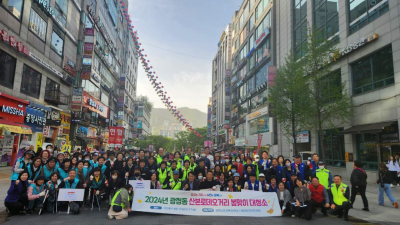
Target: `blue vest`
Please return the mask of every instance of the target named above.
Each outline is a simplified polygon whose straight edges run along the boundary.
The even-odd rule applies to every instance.
[[[283,171],[282,167],[279,165],[275,168],[274,168],[276,173],[277,183],[281,181],[282,179],[283,174],[282,176]]]
[[[66,181],[65,184],[65,188],[68,189],[75,189],[77,186],[79,182],[79,179],[77,178],[75,178],[73,184],[72,182],[72,186],[69,181]]]
[[[19,168],[16,169],[21,169],[25,168],[25,166],[24,157],[22,157],[18,159],[15,164],[18,162],[20,163]],[[12,176],[11,174],[10,180],[16,180],[18,179],[19,173],[16,173],[14,170]]]
[[[248,190],[260,191],[259,190],[259,188],[260,182],[256,180],[254,186],[254,188],[252,185],[249,179],[247,182],[248,186]]]
[[[264,170],[267,170],[269,168],[268,159],[266,161],[266,165],[264,166],[262,165],[264,161],[264,159],[261,159],[259,162],[260,167]]]
[[[91,183],[91,188],[95,188],[96,189],[100,187],[102,183],[104,176],[100,176],[99,181],[98,179],[98,183],[95,178],[95,176],[93,179]]]
[[[87,168],[82,168],[84,178],[83,182],[85,182],[87,174],[89,174],[86,172],[88,172]],[[78,168],[75,169],[77,176],[78,174]]]
[[[108,167],[103,164],[101,170],[101,174],[103,174],[104,176],[105,171],[107,168]],[[98,162],[97,164],[96,164],[92,167],[95,168],[99,166]]]
[[[28,164],[27,168],[29,175],[29,180],[33,180],[32,181],[36,179],[40,173],[40,172],[42,168],[42,166],[38,166],[40,167],[38,168],[36,173],[34,177],[33,174],[31,167],[32,169],[32,165],[30,164]]]
[[[68,177],[68,173],[70,170],[69,168],[66,172],[64,169],[60,168],[58,168],[58,172],[60,176],[61,180],[62,180]]]
[[[29,186],[33,188],[33,192],[32,193],[33,195],[37,195],[42,192],[44,185],[43,183],[39,188],[39,192],[37,189],[37,185],[33,183],[29,185]]]
[[[98,166],[98,162],[96,163],[95,164],[93,160],[90,160],[90,163],[93,168],[97,167]]]
[[[52,173],[56,171],[56,168],[51,169],[53,170],[49,170],[48,171],[47,166],[45,166],[43,167],[44,175],[46,180],[50,180],[50,177]]]
[[[275,187],[276,188],[272,188],[271,184],[269,184],[269,188],[268,192],[277,192],[278,186],[277,184]]]
[[[305,171],[305,165],[306,164],[302,163],[298,165],[299,174],[297,174],[298,178],[302,180],[304,180],[305,176],[304,178],[305,173],[304,175]],[[295,171],[297,173],[296,167],[294,162],[293,164],[292,162],[292,171]]]

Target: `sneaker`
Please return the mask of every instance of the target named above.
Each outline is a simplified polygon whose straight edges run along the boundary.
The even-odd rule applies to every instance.
[[[114,216],[110,215],[106,216],[109,217],[107,218],[111,220],[115,218]]]
[[[397,202],[394,202],[393,204],[395,208],[398,208],[399,207]]]
[[[29,209],[25,211],[26,213],[26,215],[31,215],[32,213],[32,211],[33,210]]]
[[[397,184],[397,188],[398,186],[399,188],[400,184]]]
[[[292,216],[292,218],[295,218],[296,217],[293,213]]]
[[[392,188],[395,186],[392,184],[389,186]]]
[[[369,211],[369,208],[362,208],[363,211]]]

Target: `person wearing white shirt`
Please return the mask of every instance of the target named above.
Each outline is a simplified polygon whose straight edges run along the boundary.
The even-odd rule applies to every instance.
[[[399,175],[397,175],[400,171],[400,167],[398,162],[396,161],[398,160],[395,160],[394,156],[390,156],[390,160],[388,162],[387,166],[390,173],[392,173],[392,175],[394,179],[394,183],[397,183],[397,186],[399,186],[399,183],[395,181],[397,181],[397,176]],[[392,182],[391,187],[395,187],[394,186]]]

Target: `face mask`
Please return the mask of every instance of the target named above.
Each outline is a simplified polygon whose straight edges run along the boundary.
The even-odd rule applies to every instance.
[[[236,162],[240,162],[240,159],[237,159]]]
[[[88,168],[88,166],[83,166],[83,168]]]
[[[320,168],[321,170],[324,169],[324,166],[319,166],[319,170]]]
[[[256,157],[255,162],[259,162],[259,159],[257,158]]]
[[[229,163],[229,160],[225,160],[225,163]]]
[[[133,191],[129,190],[129,194],[133,193],[131,192]]]
[[[203,176],[198,176],[198,179],[201,180],[203,179]]]
[[[290,167],[290,163],[286,163],[286,166],[289,167]]]
[[[78,160],[81,160],[81,158],[78,158]]]
[[[112,176],[113,179],[117,179],[119,177],[117,176]]]
[[[226,154],[221,154],[221,157],[224,157],[225,155]]]
[[[135,176],[140,176],[140,173],[135,173]]]
[[[236,173],[236,170],[234,169],[230,170],[233,172],[231,173]]]
[[[201,157],[205,157],[205,154],[201,154]]]

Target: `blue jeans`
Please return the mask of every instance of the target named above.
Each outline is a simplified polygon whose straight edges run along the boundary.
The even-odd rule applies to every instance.
[[[394,202],[396,202],[396,200],[393,196],[391,190],[390,184],[384,184],[384,185],[383,189],[379,183],[378,188],[378,204],[380,205],[384,205],[384,191],[393,205]]]

